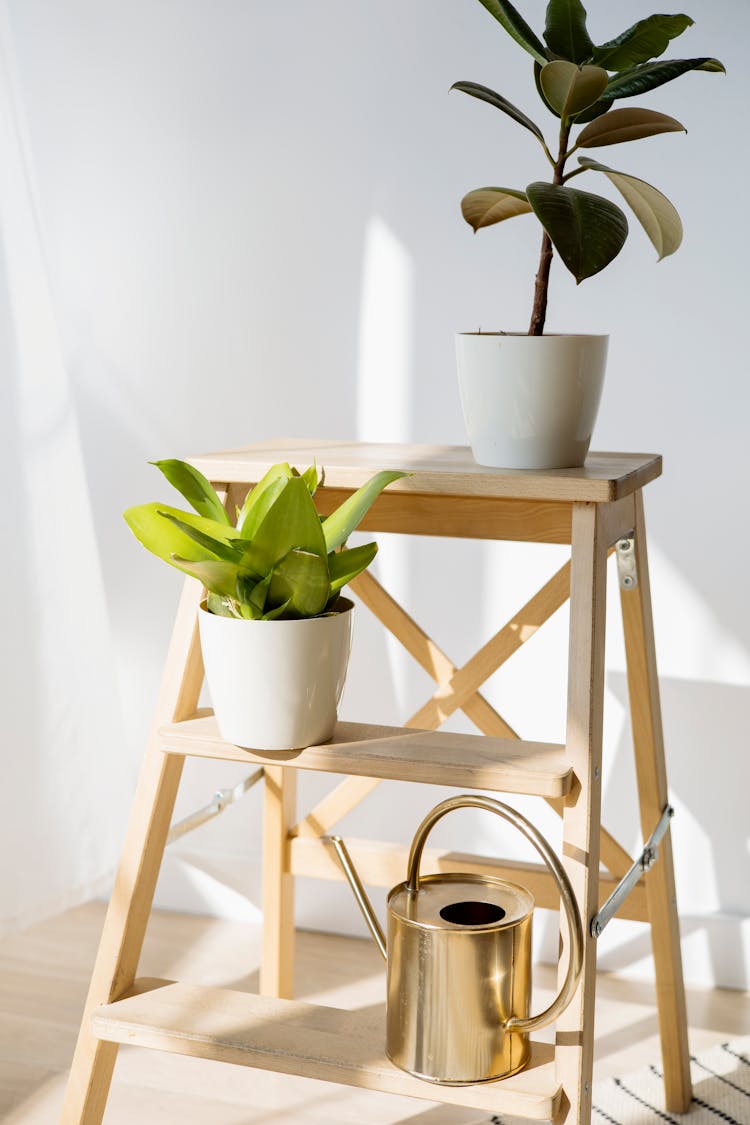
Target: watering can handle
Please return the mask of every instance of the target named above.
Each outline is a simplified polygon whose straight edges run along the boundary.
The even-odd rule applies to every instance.
[[[530,1032],[550,1024],[569,1004],[576,990],[581,973],[583,958],[583,928],[579,910],[570,881],[559,859],[545,839],[527,819],[510,807],[492,798],[476,795],[464,795],[446,799],[431,810],[418,829],[411,847],[408,866],[407,887],[410,894],[417,894],[419,887],[421,857],[428,834],[439,820],[449,812],[461,808],[474,807],[495,813],[517,828],[533,845],[544,861],[557,883],[566,915],[569,935],[569,958],[566,976],[559,993],[551,1005],[542,1013],[528,1018],[510,1017],[502,1025],[508,1030]]]

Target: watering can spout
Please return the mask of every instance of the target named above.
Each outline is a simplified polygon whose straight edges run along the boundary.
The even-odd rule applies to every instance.
[[[326,837],[334,849],[367,925],[383,960],[387,961],[386,943],[382,928],[345,844],[339,836],[334,835]]]

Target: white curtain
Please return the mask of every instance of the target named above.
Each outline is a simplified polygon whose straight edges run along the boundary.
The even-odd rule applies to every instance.
[[[82,901],[104,888],[116,858],[131,786],[125,761],[106,606],[70,382],[65,371],[40,234],[31,159],[15,67],[9,17],[4,1],[0,0],[0,470],[2,474],[2,540],[0,575],[3,598],[0,675],[2,794],[0,822],[0,934]]]

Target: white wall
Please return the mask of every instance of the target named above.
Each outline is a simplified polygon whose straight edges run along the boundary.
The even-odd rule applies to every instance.
[[[464,442],[453,364],[453,331],[476,327],[524,329],[529,313],[539,231],[527,217],[473,237],[457,211],[462,193],[487,183],[524,184],[547,173],[533,138],[491,109],[447,89],[455,79],[472,79],[496,87],[550,128],[531,85],[528,61],[473,0],[222,2],[188,0],[12,0],[10,7],[40,189],[48,250],[98,536],[116,651],[123,721],[133,779],[143,746],[180,581],[132,542],[119,515],[125,505],[165,494],[147,460],[242,444],[277,435]],[[595,448],[663,451],[666,475],[647,490],[655,606],[688,979],[744,987],[750,980],[750,912],[747,709],[750,698],[750,611],[745,582],[750,541],[746,521],[748,387],[744,360],[748,79],[742,51],[750,35],[750,8],[741,0],[688,5],[698,24],[671,54],[716,54],[727,63],[729,77],[693,73],[640,101],[681,118],[690,134],[656,138],[606,154],[604,161],[651,179],[674,199],[685,221],[686,241],[677,256],[660,264],[635,221],[629,243],[611,268],[579,288],[555,265],[548,329],[611,332],[610,366]],[[381,537],[380,571],[455,660],[461,661],[561,562],[565,551],[557,548],[402,541]],[[254,916],[258,906],[259,797],[258,793],[183,843],[167,864],[157,897],[162,904]],[[530,738],[562,738],[566,620],[562,612],[488,687],[488,697]],[[347,717],[397,721],[421,702],[430,685],[361,613],[345,709]],[[634,851],[638,844],[622,646],[615,613],[608,647],[605,812],[610,825]],[[439,791],[386,784],[341,825],[346,832],[406,841]],[[300,887],[299,923],[360,931],[344,887],[317,883]],[[647,973],[645,929],[618,922],[605,935],[604,965]],[[517,846],[495,825],[461,813],[435,835],[466,850]],[[191,763],[180,799],[181,811],[201,803],[238,771]],[[590,28],[601,41],[652,9],[640,0],[614,19],[593,0]],[[311,804],[331,780],[309,776],[302,784],[302,803]],[[555,817],[528,800],[520,803],[555,838]],[[545,4],[526,0],[522,9],[538,26]],[[549,919],[538,929],[547,954],[555,948]]]

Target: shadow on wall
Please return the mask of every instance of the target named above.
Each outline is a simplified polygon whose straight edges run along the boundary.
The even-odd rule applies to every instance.
[[[750,819],[747,812],[750,789],[750,759],[747,753],[747,717],[750,712],[750,686],[661,678],[661,696],[671,801],[678,811],[671,828],[675,843],[678,901],[681,913],[683,940],[705,930],[705,946],[717,985],[746,988],[749,983],[741,922],[750,914]],[[614,759],[607,785],[614,794],[629,790],[632,783],[629,765],[632,749],[629,727],[626,723]],[[649,953],[648,933],[618,948],[615,958],[618,968]],[[623,672],[609,672],[608,685],[615,697],[627,706],[627,681]]]
[[[12,643],[3,646],[1,669],[7,744],[15,747],[16,753],[8,756],[4,776],[8,792],[21,792],[26,778],[38,778],[43,771],[42,734],[38,701],[34,698],[41,680],[41,666],[32,574],[28,561],[33,557],[31,496],[26,477],[21,418],[22,412],[16,385],[18,362],[5,259],[4,254],[0,260],[0,355],[5,376],[4,402],[0,415],[0,455],[4,479],[10,482],[18,503],[11,535],[4,547],[2,576],[7,595],[4,611],[4,634]],[[19,864],[10,864],[4,891],[6,906],[0,923],[23,924],[27,906],[23,892],[24,872]],[[9,837],[1,836],[3,848],[9,855],[22,837],[25,814],[16,822],[21,802],[14,802]]]
[[[181,454],[285,433],[379,440],[464,441],[453,363],[453,329],[525,323],[538,243],[525,221],[472,240],[457,203],[471,184],[495,180],[500,143],[504,162],[533,178],[539,169],[525,133],[447,91],[461,73],[495,85],[499,44],[480,6],[430,0],[401,6],[397,22],[374,5],[296,4],[294,21],[284,6],[231,4],[220,22],[196,0],[181,5],[178,36],[172,5],[103,6],[83,22],[70,19],[71,4],[13,3],[43,187],[45,211],[111,615],[120,683],[129,711],[126,742],[132,761],[139,760],[177,594],[178,582],[129,540],[119,510],[158,491],[145,457]],[[669,471],[647,502],[668,562],[684,557],[683,530],[700,510],[702,531],[690,546],[691,574],[704,608],[703,628],[696,626],[696,600],[671,570],[664,571],[654,610],[672,627],[670,672],[695,678],[663,683],[671,781],[677,801],[681,905],[707,926],[717,910],[748,914],[740,744],[742,690],[708,682],[738,675],[727,637],[713,635],[713,613],[742,637],[749,609],[741,597],[744,524],[731,518],[728,479],[743,480],[747,384],[739,369],[742,287],[731,283],[740,258],[731,207],[704,219],[704,179],[690,176],[695,149],[664,148],[648,158],[648,176],[666,189],[679,182],[692,246],[686,257],[635,277],[626,266],[643,260],[637,239],[583,299],[563,270],[556,272],[552,326],[613,333],[610,370],[596,441],[599,448],[664,449]],[[385,535],[377,573],[456,660],[500,605],[512,573],[502,552],[475,543],[411,541],[386,551]],[[425,687],[420,671],[363,616],[346,705],[362,719],[402,720]],[[678,115],[723,139],[726,158],[747,160],[744,148],[731,144],[732,115],[718,85],[706,110],[700,78],[680,86]],[[608,812],[619,835],[636,840],[630,747],[617,734]],[[357,821],[383,828],[400,821],[384,787]],[[231,852],[249,846],[241,819],[216,829],[216,844]],[[727,3],[701,17],[723,56]],[[523,51],[507,53],[507,87],[527,88]],[[514,673],[510,670],[497,691],[512,709]],[[556,718],[545,698],[530,718],[541,723]],[[736,551],[715,550],[731,525]],[[612,691],[624,701],[624,677],[611,672]],[[716,363],[716,326],[722,326],[723,362]],[[711,951],[718,969],[728,965],[717,945]],[[700,475],[696,470],[696,433],[701,433]],[[674,350],[688,324],[691,343]]]
[[[0,566],[0,579],[6,594],[3,621],[2,705],[7,749],[3,787],[10,796],[3,813],[0,843],[4,856],[13,856],[0,905],[0,930],[18,928],[86,899],[103,885],[112,861],[124,813],[116,699],[112,671],[112,650],[104,603],[102,575],[92,522],[76,417],[50,293],[45,251],[40,234],[33,163],[30,154],[22,93],[16,73],[14,43],[4,6],[0,11],[0,352],[4,397],[0,417],[0,437],[12,516]]]

